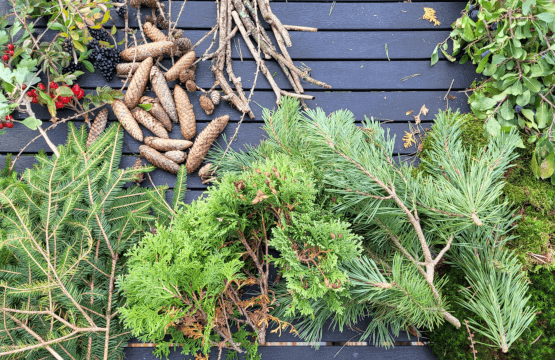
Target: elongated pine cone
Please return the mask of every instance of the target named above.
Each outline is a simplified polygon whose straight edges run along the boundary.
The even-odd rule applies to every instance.
[[[186,87],[187,91],[191,92],[195,92],[197,90],[197,86],[195,82],[192,80],[187,80],[186,85]]]
[[[186,164],[187,172],[190,173],[194,172],[201,164],[204,157],[208,152],[213,143],[228,124],[229,119],[229,115],[225,115],[212,120],[202,132],[198,136],[189,152]]]
[[[196,56],[195,51],[190,51],[183,56],[166,72],[165,76],[167,81],[173,81],[179,78],[181,72],[189,68],[195,60]]]
[[[93,143],[100,135],[104,130],[106,126],[108,118],[108,108],[103,108],[98,114],[95,119],[88,134],[88,138],[86,143],[86,147],[89,148]]]
[[[157,6],[158,0],[130,0],[129,2],[130,6],[135,7],[133,8],[138,8],[142,5],[153,8],[157,8]]]
[[[152,66],[150,73],[150,79],[152,87],[157,96],[160,103],[172,121],[177,123],[179,120],[175,103],[170,89],[163,74],[157,66]]]
[[[165,152],[177,150],[184,150],[192,146],[193,144],[191,141],[178,139],[164,139],[153,137],[145,137],[145,144],[157,150]]]
[[[184,84],[189,80],[192,80],[194,83],[195,77],[196,64],[195,66],[192,66],[188,69],[180,73],[180,82]]]
[[[165,128],[156,119],[143,109],[139,107],[136,107],[130,112],[137,121],[148,129],[155,135],[160,138],[169,139],[169,136]]]
[[[141,104],[151,104],[151,108],[149,112],[155,118],[161,123],[168,132],[171,132],[173,127],[171,120],[163,108],[157,100],[153,98],[147,96],[143,96],[140,101]]]
[[[178,48],[180,50],[184,53],[185,53],[191,50],[192,47],[192,43],[190,39],[186,37],[182,38],[177,38],[175,41]]]
[[[175,85],[174,94],[174,98],[177,109],[180,124],[181,128],[181,132],[185,139],[190,140],[195,136],[196,132],[196,120],[192,105],[186,93],[179,85]]]
[[[179,164],[183,163],[186,159],[187,158],[187,154],[185,152],[178,150],[172,150],[174,151],[165,152],[167,153],[163,154],[171,160]]]
[[[210,98],[204,95],[202,95],[199,100],[202,108],[208,116],[212,114],[214,109],[214,105]]]
[[[213,104],[216,106],[220,103],[221,98],[221,94],[220,92],[216,90],[212,90],[209,94],[210,99],[211,99]]]
[[[140,145],[139,150],[140,154],[152,164],[159,168],[174,174],[178,174],[180,166],[176,163],[165,156],[156,150],[146,145]]]
[[[129,75],[133,75],[141,64],[140,62],[136,62],[134,63],[121,63],[117,64],[116,69],[117,75],[121,77],[126,77]],[[128,73],[131,71],[131,74]]]
[[[149,22],[147,22],[143,25],[143,29],[146,36],[150,39],[155,42],[162,41],[169,41],[168,36],[164,34],[155,26]]]
[[[132,168],[132,169],[137,170],[143,168],[143,164],[141,158],[138,158],[135,162]],[[144,181],[145,176],[144,173],[141,173],[137,174],[137,177],[134,183],[138,185],[139,184],[143,181]]]
[[[203,184],[207,183],[212,177],[214,173],[211,169],[212,165],[213,164],[207,163],[209,164],[206,164],[199,169],[198,174],[201,179]]]
[[[149,78],[150,71],[153,65],[153,58],[149,57],[141,63],[141,64],[134,75],[130,83],[124,98],[124,102],[126,106],[130,109],[135,108],[138,104],[148,82]]]
[[[120,100],[115,100],[112,104],[112,109],[118,120],[123,126],[126,131],[135,139],[140,142],[144,141],[143,140],[143,134],[137,122],[132,115],[130,111],[124,103]]]
[[[135,61],[141,61],[149,57],[153,57],[154,58],[165,54],[170,55],[173,48],[175,51],[175,46],[173,42],[169,41],[159,41],[156,42],[144,44],[126,49],[119,54],[121,58],[126,61],[133,61],[136,53],[136,57]]]

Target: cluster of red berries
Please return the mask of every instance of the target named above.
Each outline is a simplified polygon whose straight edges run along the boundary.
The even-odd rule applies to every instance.
[[[2,58],[4,61],[8,61],[14,54],[14,45],[12,44],[8,44],[7,46],[7,50],[6,48],[5,53]]]
[[[59,85],[53,81],[49,86],[49,96],[55,101],[55,105],[58,110],[62,108],[71,101],[71,97],[67,97],[59,96],[55,95],[54,90],[58,89]],[[72,91],[79,101],[84,95],[84,92],[78,84],[74,84],[71,88]],[[38,103],[38,93],[34,89],[27,92],[27,93],[32,99],[31,103]],[[45,84],[39,83],[37,86],[39,90],[44,91],[46,90]],[[69,85],[65,84],[64,86],[69,88]]]
[[[11,115],[7,115],[5,118],[5,122],[0,121],[0,130],[4,128],[5,127],[10,129],[13,128],[14,125],[12,121],[13,121],[13,117]]]

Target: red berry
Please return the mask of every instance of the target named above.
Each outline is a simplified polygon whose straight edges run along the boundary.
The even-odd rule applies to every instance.
[[[84,91],[81,89],[77,95],[77,97],[79,100],[84,97]]]
[[[12,129],[14,125],[13,122],[9,122],[5,124],[6,127],[11,129],[11,127]]]
[[[80,84],[75,83],[77,84],[74,84],[72,88],[71,88],[74,94],[77,96],[79,92],[81,89],[79,85]]]
[[[12,50],[10,50],[8,54],[10,55],[8,56],[13,56],[14,55],[14,51]]]
[[[56,108],[59,109],[63,108],[64,104],[62,101],[57,101],[55,104]]]
[[[55,99],[56,97],[57,96],[51,93],[50,95],[51,99]]]
[[[27,85],[25,84],[22,85],[22,90],[25,90],[27,87]]]
[[[68,97],[60,97],[60,99],[64,104],[68,104],[70,102],[70,98]]]
[[[14,49],[14,45],[12,44],[8,44],[7,47],[8,49],[13,51]]]
[[[9,60],[9,56],[7,55],[3,55],[2,59],[5,61],[8,61]]]
[[[50,87],[50,88],[54,89],[58,89],[59,85],[57,83],[53,82],[51,82]]]
[[[0,130],[3,129],[4,125],[3,123],[0,123]]]
[[[46,88],[44,84],[40,83],[39,82],[38,87],[39,89],[44,91]]]
[[[6,121],[10,121],[13,120],[13,116],[9,115],[8,115],[5,117]]]
[[[36,91],[37,90],[31,89],[33,90],[29,90],[27,93],[27,95],[31,97],[35,97],[37,96]]]
[[[38,104],[38,98],[37,97],[33,97],[31,101],[31,102],[36,104],[37,102]]]

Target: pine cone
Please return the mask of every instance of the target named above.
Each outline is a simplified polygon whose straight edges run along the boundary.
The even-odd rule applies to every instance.
[[[185,70],[189,68],[195,60],[196,56],[194,51],[190,51],[183,56],[166,72],[165,76],[167,81],[173,81],[179,78],[180,73]]]
[[[137,170],[143,168],[143,164],[141,158],[138,158],[135,162],[132,168],[132,169]],[[137,176],[136,180],[133,182],[138,185],[143,181],[144,181],[145,176],[144,173],[138,173]]]
[[[189,80],[192,80],[194,83],[195,77],[196,64],[188,69],[180,73],[180,82],[184,84]],[[196,85],[195,88],[196,90]]]
[[[197,86],[193,80],[187,80],[186,85],[186,87],[187,91],[191,92],[195,92],[197,90]]]
[[[183,30],[179,29],[173,29],[172,31],[172,35],[175,40],[183,38]]]
[[[151,23],[152,25],[156,25],[156,18],[154,18],[150,15],[146,15],[145,18],[145,22]]]
[[[106,126],[108,118],[108,108],[103,108],[98,114],[95,119],[88,134],[88,138],[86,143],[86,147],[89,148],[93,143],[100,135],[104,130]]]
[[[156,27],[149,22],[146,22],[143,26],[143,28],[145,35],[153,41],[155,42],[164,41],[169,41],[168,37],[164,34]]]
[[[142,0],[129,0],[129,5],[134,8],[139,8],[141,6],[142,2]]]
[[[166,152],[164,155],[171,160],[179,164],[183,163],[186,159],[187,158],[187,154],[185,152],[178,150],[174,150],[172,151]]]
[[[163,15],[159,14],[161,15],[158,15],[157,20],[158,25],[164,30],[168,30],[169,26],[169,21],[165,19]]]
[[[212,165],[213,164],[207,163],[209,164],[206,164],[199,169],[198,174],[201,179],[203,184],[207,183],[213,177],[214,173],[211,169]]]
[[[143,140],[145,140],[145,144],[157,150],[166,152],[176,150],[184,150],[192,146],[193,144],[192,142],[187,140],[173,139],[162,139],[154,137],[147,137]]]
[[[204,157],[208,152],[213,143],[228,124],[229,119],[229,115],[225,115],[212,120],[204,130],[199,134],[192,147],[189,153],[186,164],[187,169],[187,173],[192,173],[200,166]]]
[[[143,140],[143,134],[138,124],[125,104],[120,100],[115,100],[112,104],[112,109],[118,120],[123,126],[126,131],[135,139],[140,142],[144,141]]]
[[[150,79],[152,87],[158,98],[160,103],[172,121],[177,123],[179,120],[174,99],[163,74],[157,66],[152,66],[150,73]]]
[[[149,78],[150,71],[153,65],[153,58],[149,57],[141,63],[141,64],[134,75],[130,83],[124,98],[124,102],[126,106],[130,109],[136,107],[144,91]]]
[[[169,139],[169,136],[165,128],[156,119],[143,109],[139,107],[136,107],[130,112],[137,121],[148,129],[155,135],[160,138]]]
[[[193,106],[190,102],[188,97],[186,93],[179,85],[175,85],[174,94],[174,98],[177,109],[179,120],[181,127],[181,132],[185,139],[190,140],[195,136],[196,132],[196,122],[195,115],[193,110]]]
[[[135,61],[141,61],[149,57],[153,57],[154,58],[166,54],[171,55],[173,48],[175,51],[175,46],[173,42],[169,41],[159,41],[157,42],[144,44],[126,49],[119,54],[121,58],[126,61],[133,61],[136,52],[136,57]]]
[[[202,108],[208,116],[212,114],[214,109],[214,105],[210,98],[204,95],[202,95],[199,100]]]
[[[171,132],[173,127],[171,120],[163,108],[157,100],[153,98],[147,96],[143,96],[140,101],[141,104],[151,104],[152,106],[149,113],[161,123],[168,132]]]
[[[139,150],[140,154],[152,164],[159,168],[174,174],[178,174],[180,166],[176,163],[165,156],[156,150],[146,145],[140,145]]]
[[[140,62],[136,62],[134,63],[121,63],[117,64],[116,69],[117,75],[121,77],[127,77],[130,71],[131,71],[131,75],[133,75],[141,64]]]
[[[210,99],[211,99],[213,104],[216,106],[220,103],[221,97],[221,96],[220,92],[216,90],[212,90],[209,94]]]
[[[177,38],[176,41],[175,41],[178,48],[180,50],[184,53],[185,53],[191,50],[192,47],[192,43],[190,39],[185,37],[186,38]]]

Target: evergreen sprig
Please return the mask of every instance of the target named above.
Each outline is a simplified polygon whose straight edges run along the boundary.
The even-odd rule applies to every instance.
[[[0,284],[2,318],[0,332],[0,357],[7,359],[39,359],[44,358],[67,359],[123,359],[123,343],[131,337],[119,321],[117,309],[125,300],[114,288],[115,277],[125,271],[125,259],[121,254],[148,232],[155,219],[150,213],[151,201],[146,194],[155,191],[135,187],[125,188],[138,174],[152,169],[119,169],[123,135],[122,125],[112,125],[89,149],[85,147],[87,132],[84,126],[79,129],[69,122],[67,145],[58,147],[61,156],[48,157],[44,153],[37,156],[38,164],[18,177],[15,173],[3,172],[7,177],[0,180]]]

